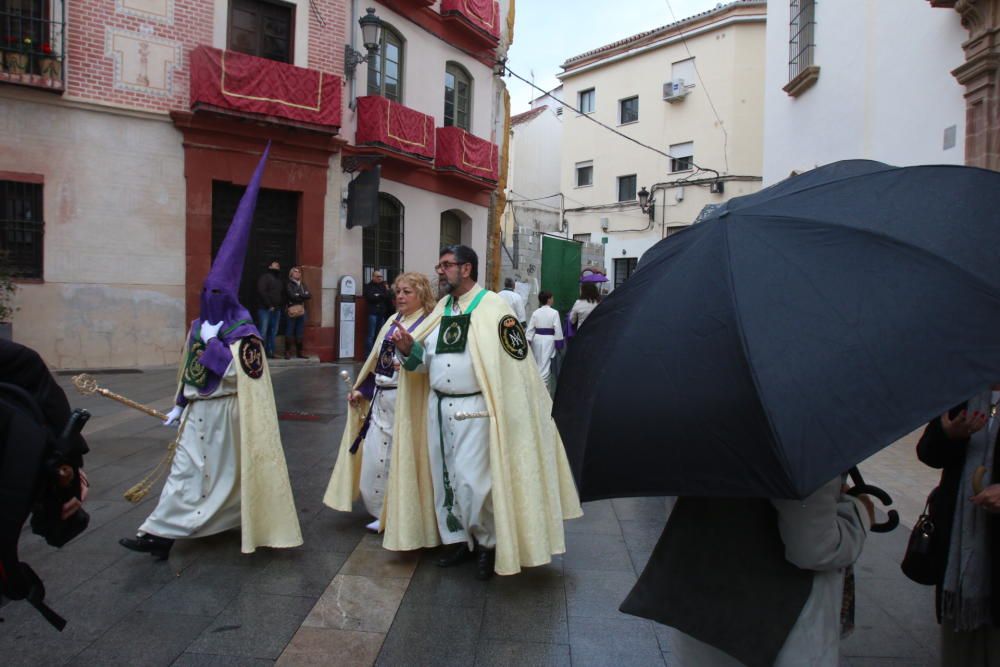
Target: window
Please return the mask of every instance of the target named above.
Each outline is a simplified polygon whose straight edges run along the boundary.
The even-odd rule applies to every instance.
[[[363,228],[363,246],[362,250],[363,274],[363,283],[369,282],[373,272],[377,269],[382,271],[386,282],[390,284],[402,272],[403,260],[403,208],[401,203],[392,196],[385,194],[379,194],[379,220],[377,225]]]
[[[618,177],[617,182],[618,197],[617,201],[622,202],[636,200],[637,186],[637,176],[633,174],[625,176]]]
[[[573,240],[583,243],[591,243],[591,233],[585,233],[583,234],[573,234],[572,237]]]
[[[587,114],[595,111],[595,89],[591,88],[592,89],[585,90],[578,93],[578,107],[581,113]]]
[[[797,77],[813,64],[814,47],[815,5],[815,0],[790,0],[789,78],[790,82]]]
[[[230,7],[228,48],[234,51],[277,61],[291,63],[293,54],[292,44],[294,8],[289,5],[261,0],[232,0]]]
[[[637,265],[638,258],[616,258],[614,261],[614,284],[615,288],[621,286],[634,272]]]
[[[446,211],[441,214],[440,223],[440,236],[439,249],[449,245],[456,245],[462,243],[461,233],[462,221],[458,215],[450,211]]]
[[[379,95],[396,102],[402,102],[403,39],[395,30],[383,23],[379,52],[374,57],[370,57],[368,61],[368,77],[367,92],[371,95]]]
[[[637,122],[639,118],[639,100],[638,96],[633,96],[619,101],[619,123],[622,124]]]
[[[591,186],[593,183],[593,162],[591,161],[576,163],[576,187],[580,187]]]
[[[669,146],[669,153],[671,156],[671,172],[687,171],[693,169],[694,165],[693,156],[693,142],[686,142],[684,143],[676,144]]]
[[[455,63],[448,63],[446,67],[445,88],[444,126],[456,126],[465,130],[470,131],[470,117],[472,78],[465,69]]]
[[[23,278],[42,278],[42,249],[44,222],[42,205],[43,185],[39,183],[27,183],[16,181],[0,180],[0,259],[9,269],[12,276]]]

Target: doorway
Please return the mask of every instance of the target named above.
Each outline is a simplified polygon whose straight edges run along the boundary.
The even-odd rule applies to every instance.
[[[283,281],[287,279],[287,272],[296,263],[297,226],[301,193],[261,188],[259,192],[240,285],[239,295],[240,303],[254,315],[258,307],[256,284],[258,278],[272,259],[278,259],[282,267],[281,276]],[[212,181],[212,255],[213,261],[231,223],[246,187],[226,182]]]

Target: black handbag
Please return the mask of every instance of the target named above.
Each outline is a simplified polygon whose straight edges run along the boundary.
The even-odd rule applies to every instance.
[[[935,524],[930,515],[929,508],[933,498],[938,489],[934,489],[928,496],[924,509],[915,524],[909,539],[901,566],[903,573],[914,582],[925,585],[934,585],[939,583],[941,574],[938,551],[935,547],[936,542],[939,538],[935,528]]]

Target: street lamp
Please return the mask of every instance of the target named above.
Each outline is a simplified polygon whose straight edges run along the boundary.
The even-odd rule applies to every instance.
[[[640,208],[642,211],[648,213],[649,219],[654,221],[655,207],[655,198],[651,198],[651,193],[643,186],[637,194]]]
[[[367,52],[366,56],[352,48],[349,44],[345,44],[345,55],[344,66],[345,74],[348,78],[352,78],[359,63],[368,62],[369,58],[377,54],[379,49],[382,22],[375,14],[375,8],[367,8],[366,15],[360,18],[358,22],[361,28],[363,45]]]

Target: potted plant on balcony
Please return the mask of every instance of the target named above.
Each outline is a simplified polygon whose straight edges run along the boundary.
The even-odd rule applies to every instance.
[[[18,286],[14,283],[9,264],[5,254],[0,254],[0,339],[12,340],[12,315],[19,309],[13,304],[13,300]]]
[[[4,64],[9,74],[14,78],[18,79],[23,75],[27,73],[29,65],[29,54],[33,40],[29,37],[17,37],[10,34],[7,38],[7,42],[4,53]]]
[[[61,60],[49,43],[42,43],[40,50],[42,55],[38,60],[39,71],[49,87],[53,87],[61,83]]]

